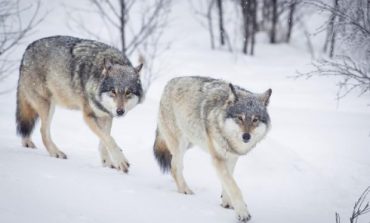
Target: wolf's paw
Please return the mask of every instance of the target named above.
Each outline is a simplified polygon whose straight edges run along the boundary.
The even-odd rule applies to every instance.
[[[226,209],[233,209],[233,205],[232,207],[231,203],[225,201],[224,203],[224,201],[220,204],[221,206],[222,207]]]
[[[183,188],[185,189],[179,189],[178,192],[184,194],[189,195],[193,195],[194,193],[191,189],[187,188]]]
[[[104,167],[108,167],[114,169],[115,169],[115,167],[112,161],[108,160],[102,160],[103,166]]]
[[[28,139],[23,139],[22,141],[22,145],[27,148],[36,148],[35,144],[33,143],[31,139],[27,138]]]
[[[221,196],[222,200],[222,203],[220,205],[224,208],[229,209],[233,209],[233,206],[232,206],[230,201],[227,196],[226,197],[223,193]]]
[[[127,173],[130,165],[128,161],[121,151],[120,149],[116,149],[111,155],[112,162],[114,167],[115,168],[120,171]]]
[[[66,154],[65,154],[59,150],[55,150],[55,151],[50,152],[50,156],[57,158],[63,159],[67,159],[67,158]]]
[[[106,158],[102,158],[102,163],[103,167],[115,168],[114,164],[113,163],[109,157],[104,157]]]
[[[251,218],[251,216],[248,210],[247,209],[246,207],[245,209],[238,211],[237,212],[237,217],[239,222],[243,222],[244,223],[248,222]]]
[[[244,216],[238,215],[238,221],[243,222],[241,223],[245,223],[249,221],[250,219],[251,221],[251,215],[250,214],[246,215],[242,215]]]

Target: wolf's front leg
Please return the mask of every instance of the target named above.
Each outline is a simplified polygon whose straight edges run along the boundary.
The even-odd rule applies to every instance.
[[[226,160],[223,160],[216,157],[214,157],[213,160],[214,165],[219,178],[226,193],[227,194],[236,213],[239,221],[244,222],[246,222],[250,220],[251,216],[244,201],[240,190],[236,183],[229,170]]]
[[[126,158],[119,147],[118,146],[112,136],[101,128],[98,124],[99,120],[99,118],[89,113],[84,112],[84,118],[86,122],[90,128],[100,139],[109,153],[114,166],[117,169],[125,172],[126,173],[128,172],[129,164]]]
[[[109,155],[109,153],[103,142],[103,141],[100,140],[99,145],[99,150],[102,163],[104,167],[106,167],[115,168],[115,167]],[[110,134],[111,133],[112,119],[111,117],[107,117],[105,118],[99,118],[98,121],[98,125],[108,134]]]
[[[238,156],[234,155],[231,155],[227,158],[226,163],[227,167],[231,175],[233,175],[234,169],[238,159]],[[228,208],[233,209],[233,207],[231,203],[230,199],[227,193],[225,188],[223,188],[222,191],[222,196],[221,194],[222,201],[221,206],[225,208]]]

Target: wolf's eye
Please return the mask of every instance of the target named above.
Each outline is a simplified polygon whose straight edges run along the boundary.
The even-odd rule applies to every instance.
[[[236,117],[238,118],[238,120],[242,122],[243,121],[243,117],[241,116]]]
[[[113,88],[111,91],[111,96],[116,96],[116,92]]]
[[[127,96],[129,96],[133,93],[129,90],[127,90],[125,94]]]
[[[253,123],[258,123],[259,119],[256,117],[255,116],[252,120]]]

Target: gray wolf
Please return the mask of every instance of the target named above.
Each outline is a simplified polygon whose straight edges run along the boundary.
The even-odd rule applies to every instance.
[[[186,194],[194,194],[189,188],[183,176],[183,155],[191,145],[196,145],[204,149],[210,154],[215,168],[222,185],[222,206],[226,208],[234,208],[239,220],[245,222],[252,218],[243,199],[242,194],[232,175],[239,156],[247,154],[260,141],[264,138],[271,126],[267,107],[272,92],[271,88],[261,94],[256,94],[224,81],[205,77],[178,77],[169,81],[164,90],[160,103],[154,150],[154,154],[163,172],[170,170],[177,186],[178,192]]]
[[[55,106],[59,105],[71,109],[81,110],[85,121],[90,128],[100,139],[99,149],[103,165],[127,172],[130,164],[110,134],[113,117],[123,116],[136,105],[143,101],[144,96],[139,73],[143,65],[133,67],[130,61],[117,49],[103,43],[95,41],[66,36],[53,36],[37,40],[30,44],[25,51],[21,63],[17,91],[16,120],[17,132],[22,138],[22,146],[36,148],[31,139],[31,134],[38,118],[41,118],[41,133],[43,142],[50,156],[64,159],[68,157],[54,144],[50,134],[50,128]]]

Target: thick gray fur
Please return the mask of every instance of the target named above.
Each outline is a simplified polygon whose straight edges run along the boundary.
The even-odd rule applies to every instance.
[[[51,156],[66,158],[65,154],[61,152],[51,140],[49,129],[55,105],[59,105],[71,109],[83,110],[85,121],[101,140],[102,161],[106,165],[110,165],[127,172],[128,163],[110,134],[112,118],[116,116],[123,116],[138,103],[143,101],[144,95],[139,74],[142,64],[134,68],[125,55],[117,49],[106,44],[100,42],[67,36],[53,36],[37,40],[28,46],[21,61],[17,93],[17,107],[16,114],[17,132],[22,136],[23,144],[28,147],[35,147],[30,138],[35,122],[39,116],[41,120],[41,131],[44,143]]]

